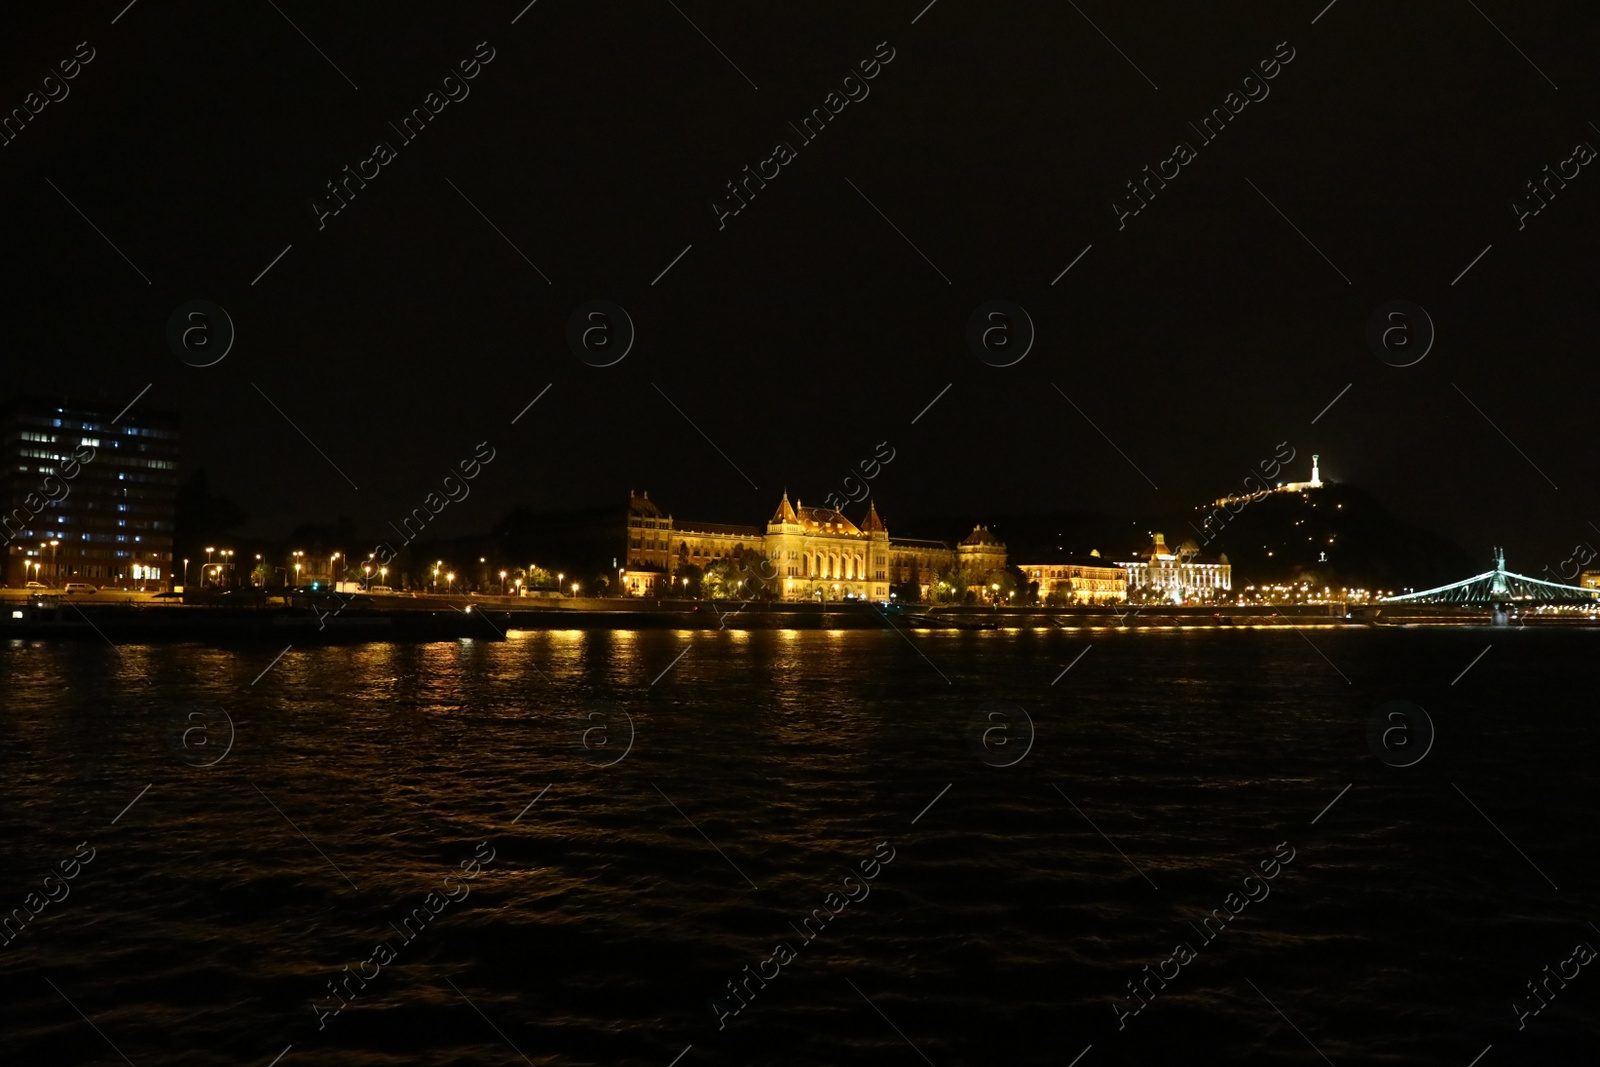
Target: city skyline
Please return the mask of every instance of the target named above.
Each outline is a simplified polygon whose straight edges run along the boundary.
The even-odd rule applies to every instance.
[[[1600,615],[1600,440],[1593,432],[1600,208],[1600,8],[1573,0],[1330,0],[806,3],[624,0],[460,4],[100,0],[8,10],[0,40],[0,243],[11,266],[0,300],[0,869],[12,872],[0,910],[0,1060],[273,1067],[358,1063],[647,1067],[1379,1063],[1399,1067],[1590,1064],[1600,1028],[1575,969],[1600,956],[1586,862],[1597,846],[1594,642]]]
[[[1559,561],[1600,522],[1600,500],[1586,481],[1596,446],[1555,403],[1594,395],[1600,370],[1565,355],[1594,325],[1579,269],[1599,206],[1562,164],[1593,131],[1555,105],[1585,92],[1584,67],[1549,72],[1560,95],[1472,10],[1393,13],[1393,41],[1445,39],[1479,65],[1463,69],[1439,49],[1403,48],[1405,68],[1452,99],[1451,120],[1428,122],[1383,106],[1395,90],[1393,67],[1357,77],[1347,57],[1377,47],[1343,14],[1310,24],[1259,4],[1224,16],[1163,11],[1134,68],[1068,8],[996,22],[974,11],[943,9],[937,35],[885,14],[750,16],[735,33],[754,89],[668,6],[640,24],[605,20],[619,68],[684,86],[684,96],[641,101],[631,75],[607,77],[591,96],[552,112],[561,60],[591,37],[587,16],[558,8],[510,20],[419,8],[412,19],[427,30],[395,53],[366,50],[358,21],[330,11],[313,37],[330,56],[361,56],[350,83],[281,21],[255,42],[288,64],[266,82],[232,86],[227,36],[161,7],[89,32],[50,12],[24,12],[1,51],[25,71],[88,40],[95,57],[4,148],[10,211],[0,238],[35,255],[1,331],[14,388],[132,397],[182,411],[192,451],[264,529],[320,514],[377,524],[413,506],[436,472],[486,438],[506,456],[456,516],[480,527],[516,505],[542,510],[602,506],[630,483],[656,485],[699,514],[746,492],[751,509],[785,486],[829,485],[886,439],[899,453],[880,490],[907,522],[930,500],[952,513],[1076,510],[1152,515],[1219,496],[1281,441],[1329,457],[1329,477],[1366,487],[1417,523],[1467,546],[1505,544],[1520,558]],[[1436,335],[1424,359],[1396,367],[1371,349],[1368,320],[1397,299],[1423,308]],[[970,315],[997,298],[1025,310],[1035,337],[1019,362],[977,359],[967,342]],[[233,334],[219,362],[177,358],[167,340],[170,317],[197,299],[224,310]],[[598,299],[625,310],[632,334],[619,361],[579,358],[568,342],[573,314]],[[170,116],[159,146],[181,176],[138,169],[112,179],[97,161],[151,151],[118,86],[138,77],[143,108]],[[946,75],[945,51],[979,39],[1013,62],[980,66],[1008,107],[993,113]],[[366,146],[435,90],[446,103],[374,178]],[[189,86],[226,85],[247,138],[215,138]],[[821,106],[833,116],[773,178],[767,142]],[[1171,178],[1171,142],[1220,106],[1236,116]],[[1533,20],[1513,35],[1529,55],[1563,56],[1585,38],[1552,37]],[[499,158],[496,132],[526,113],[541,114],[534,140]],[[164,73],[169,40],[203,34],[181,77]],[[731,176],[746,206],[717,226]],[[335,176],[347,206],[317,225]],[[1488,132],[1494,152],[1459,153],[1458,141]],[[858,101],[825,104],[849,70]],[[1548,205],[1531,215],[1530,178]],[[869,79],[859,65],[894,53]]]

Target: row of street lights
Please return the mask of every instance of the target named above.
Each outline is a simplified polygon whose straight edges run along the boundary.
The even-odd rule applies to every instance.
[[[219,585],[231,584],[236,572],[234,568],[235,550],[206,546],[206,561],[201,566],[201,583]],[[288,557],[286,568],[277,568],[287,580],[292,568],[294,586],[300,586],[311,570],[310,560],[304,550],[293,550]],[[436,591],[442,579],[447,593],[452,592],[457,575],[438,559],[429,570],[431,591]],[[377,564],[375,555],[370,554],[363,566],[364,585],[370,589],[376,572],[379,585],[386,585],[389,566]],[[337,581],[336,565],[344,555],[341,551],[328,555],[330,582]],[[498,572],[502,596],[509,593],[510,572],[503,569]],[[510,580],[520,597],[525,584],[524,577]],[[565,572],[557,572],[557,590],[565,588]],[[183,581],[186,586],[190,559],[184,558],[183,563]],[[575,581],[570,586],[571,595],[578,596],[581,584]],[[262,554],[255,553],[256,572],[262,569]],[[36,569],[41,565],[30,561],[29,566]],[[48,542],[53,549],[60,542]],[[528,569],[530,573],[538,568],[530,565]],[[486,563],[486,557],[480,557],[479,563]],[[253,577],[252,584],[263,584]]]

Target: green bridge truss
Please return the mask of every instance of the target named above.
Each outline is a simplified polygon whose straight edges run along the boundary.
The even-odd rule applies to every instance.
[[[1591,589],[1546,581],[1506,571],[1503,549],[1495,548],[1495,569],[1468,579],[1431,589],[1385,598],[1380,603],[1389,604],[1408,603],[1470,605],[1486,606],[1516,602],[1547,605],[1578,604],[1600,604],[1600,589]]]

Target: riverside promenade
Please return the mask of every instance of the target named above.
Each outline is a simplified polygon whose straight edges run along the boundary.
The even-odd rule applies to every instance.
[[[532,597],[391,593],[288,593],[256,590],[160,597],[153,593],[110,590],[80,594],[0,589],[0,639],[95,638],[114,642],[263,640],[324,641],[502,640],[512,630],[766,629],[1027,630],[1161,630],[1195,628],[1311,628],[1399,625],[1491,625],[1493,618],[1484,612],[1351,609],[1339,604],[1267,606],[1174,606],[1020,607],[888,605],[859,601],[812,603],[678,599]],[[1553,612],[1514,619],[1514,626],[1594,624],[1589,613]]]

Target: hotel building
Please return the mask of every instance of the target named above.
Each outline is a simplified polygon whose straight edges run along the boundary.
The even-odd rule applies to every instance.
[[[1134,559],[1116,563],[1127,572],[1127,592],[1130,599],[1146,602],[1156,600],[1177,604],[1193,601],[1211,601],[1231,590],[1231,566],[1225,553],[1215,558],[1200,555],[1194,542],[1188,540],[1176,551],[1167,546],[1162,533],[1156,532],[1150,546]]]
[[[33,580],[57,587],[71,580],[124,588],[170,584],[179,437],[177,415],[136,408],[124,410],[85,402],[20,396],[0,405],[0,538],[5,584],[18,587]]]
[[[940,541],[892,538],[873,502],[859,526],[834,508],[791,504],[785,492],[766,528],[695,521],[676,521],[645,494],[630,494],[622,588],[630,596],[659,596],[679,570],[690,565],[700,568],[747,553],[755,553],[776,565],[776,596],[788,601],[863,599],[888,601],[891,584],[916,581],[925,600],[937,574],[959,567],[967,570],[977,585],[985,573],[1005,567],[1006,546],[987,529],[978,526],[956,547]]]

